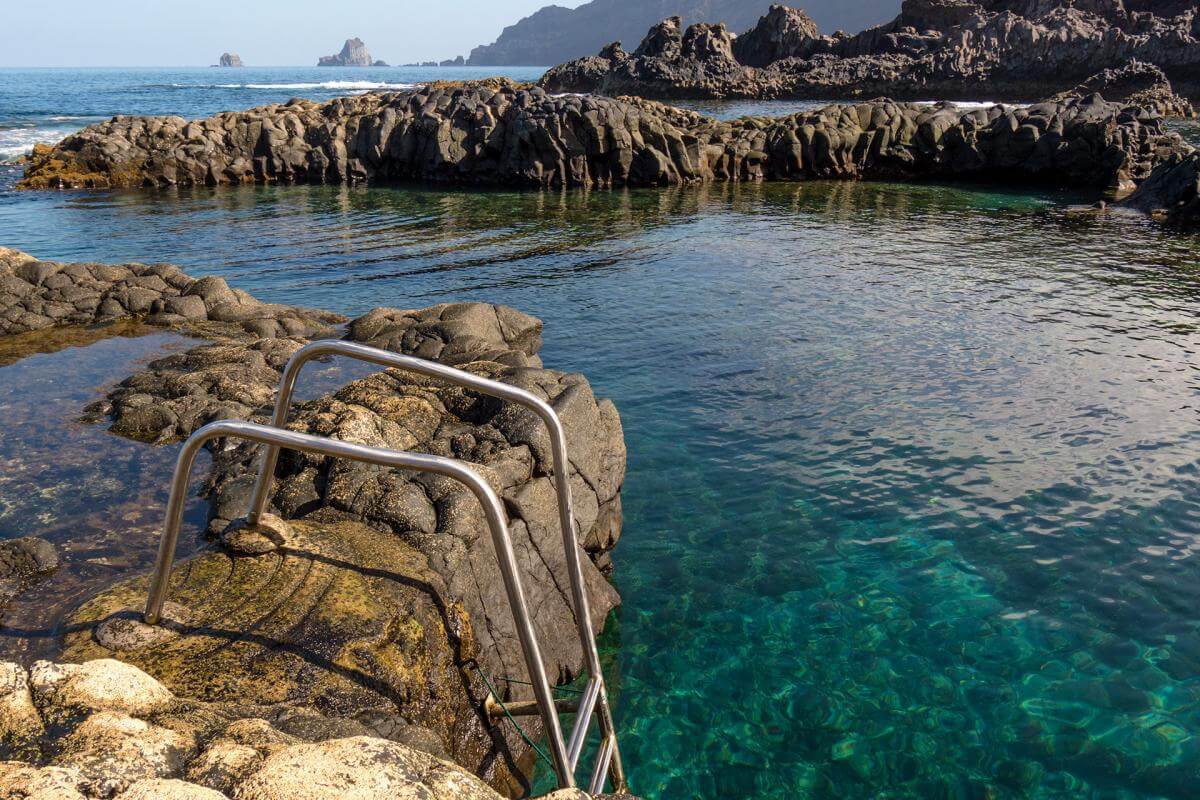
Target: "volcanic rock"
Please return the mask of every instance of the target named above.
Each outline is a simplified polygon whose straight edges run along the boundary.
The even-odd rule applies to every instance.
[[[35,155],[22,184],[26,187],[107,186],[160,186],[251,182],[384,183],[413,179],[446,183],[597,187],[663,185],[711,181],[837,179],[942,179],[1033,182],[1125,192],[1170,154],[1188,149],[1153,110],[1109,102],[1095,95],[1024,107],[959,108],[951,104],[898,103],[886,100],[833,105],[784,117],[722,121],[639,98],[553,96],[545,91],[492,81],[475,84],[437,84],[409,91],[341,98],[321,104],[300,100],[189,123],[177,118],[121,117],[90,127]],[[695,54],[735,70],[730,37],[721,27],[695,26],[682,35],[670,20],[643,44],[644,52]]]
[[[347,40],[339,54],[321,57],[318,62],[318,66],[331,67],[342,66],[365,67],[376,65],[362,40],[356,37]]]
[[[1030,101],[1065,92],[1106,70],[1123,70],[1134,62],[1155,66],[1188,97],[1200,96],[1200,21],[1194,8],[1127,11],[1122,3],[986,0],[904,0],[900,14],[892,22],[854,34],[819,35],[815,24],[802,11],[774,5],[755,27],[733,40],[733,62],[722,49],[686,49],[661,40],[707,34],[700,23],[678,32],[678,17],[653,27],[633,55],[610,45],[597,56],[568,61],[548,71],[539,83],[549,91],[629,95],[660,99],[706,98],[811,99],[886,96],[896,99],[941,98]],[[1125,98],[1105,95],[1111,101]]]

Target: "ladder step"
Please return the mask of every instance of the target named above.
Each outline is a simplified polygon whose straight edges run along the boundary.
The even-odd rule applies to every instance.
[[[570,739],[568,746],[568,759],[571,770],[575,770],[586,739],[587,732],[594,709],[602,687],[602,681],[600,676],[593,676],[590,680],[584,694]]]
[[[507,715],[514,716],[537,716],[541,714],[536,700],[524,700],[514,701],[502,704],[490,691],[485,703],[485,709],[491,719],[501,719]],[[570,698],[568,699],[556,699],[554,703],[557,710],[561,713],[573,713],[579,710],[581,703],[580,698]]]
[[[593,772],[589,790],[589,794],[595,795],[601,793],[607,778],[616,742],[614,734],[609,734],[605,739]]]

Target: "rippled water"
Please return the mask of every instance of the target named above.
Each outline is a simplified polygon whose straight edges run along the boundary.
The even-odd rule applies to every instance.
[[[584,372],[622,411],[630,452],[625,534],[617,553],[616,579],[625,601],[605,639],[632,786],[647,797],[1187,798],[1200,780],[1200,592],[1197,448],[1199,239],[1169,233],[1136,216],[1071,221],[1060,210],[1075,197],[950,186],[816,183],[629,192],[525,193],[401,189],[245,188],[170,193],[15,194],[0,191],[2,243],[56,259],[171,260],[196,273],[218,273],[267,299],[359,312],[376,305],[420,306],[456,298],[509,303],[546,320],[546,363]],[[32,360],[0,370],[31,404],[57,390],[31,381]],[[5,536],[38,531],[35,506],[0,520]],[[2,433],[6,452],[38,431],[17,425]],[[97,458],[135,447],[99,434]],[[118,481],[144,477],[117,466]]]

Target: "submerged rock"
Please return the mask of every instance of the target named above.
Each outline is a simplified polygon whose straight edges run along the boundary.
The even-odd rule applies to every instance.
[[[5,610],[10,602],[19,594],[56,571],[60,563],[56,549],[51,543],[39,537],[27,536],[0,542],[0,615]]]
[[[429,86],[406,92],[340,98],[321,105],[302,100],[189,123],[177,118],[120,117],[88,128],[34,157],[22,184],[27,187],[88,186],[152,186],[254,182],[383,183],[408,179],[531,186],[582,186],[661,185],[713,181],[837,179],[946,179],[1035,182],[1125,192],[1171,153],[1189,149],[1152,111],[1105,101],[1096,95],[1021,108],[964,109],[950,104],[897,103],[885,100],[834,105],[785,117],[721,121],[638,98],[552,96],[543,90],[494,83]],[[678,47],[728,59],[729,37],[718,28],[703,28],[679,39]],[[674,47],[670,31],[647,48]]]
[[[1168,8],[1159,13],[1144,10],[1128,11],[1123,3],[1013,2],[996,0],[905,0],[895,20],[851,36],[840,31],[824,36],[802,10],[774,5],[754,28],[736,37],[700,22],[683,29],[677,17],[653,27],[633,54],[611,44],[597,56],[571,60],[548,71],[539,83],[551,92],[582,92],[659,98],[738,98],[783,99],[887,96],[899,99],[949,97],[961,99],[1029,101],[1063,92],[1105,70],[1120,70],[1135,62],[1157,66],[1191,98],[1200,94],[1196,76],[1200,61],[1200,27],[1194,9]],[[716,38],[721,46],[694,47],[689,42]]]

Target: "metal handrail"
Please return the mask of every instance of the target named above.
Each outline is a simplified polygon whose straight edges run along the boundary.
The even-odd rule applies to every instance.
[[[607,741],[611,740],[611,762],[614,787],[619,791],[626,789],[626,779],[616,741],[615,729],[591,623],[590,605],[584,581],[575,532],[566,435],[558,415],[550,404],[528,391],[435,362],[343,340],[319,340],[306,345],[292,355],[283,371],[273,412],[272,423],[276,428],[285,429],[296,382],[306,362],[322,356],[338,355],[381,366],[396,368],[424,375],[522,405],[535,413],[546,425],[550,438],[560,525],[577,627],[591,679],[599,682],[598,703],[602,736]],[[266,508],[280,448],[269,444],[264,449],[247,517],[248,524],[256,524]],[[576,756],[556,764],[560,788],[573,788]],[[577,715],[571,738],[582,740],[590,721],[591,713]],[[556,714],[549,718],[543,713],[543,722],[549,730],[557,730],[561,740],[561,725]]]
[[[459,461],[440,456],[382,449],[241,421],[226,420],[211,423],[199,429],[185,442],[177,460],[167,507],[166,519],[144,612],[144,622],[154,626],[160,620],[181,525],[189,477],[196,457],[205,443],[216,438],[238,438],[262,443],[277,450],[281,447],[386,466],[436,473],[455,479],[466,485],[481,503],[492,535],[502,576],[539,710],[543,718],[558,723],[553,697],[535,632],[532,625],[502,502],[496,493],[481,475]],[[574,787],[574,775],[570,769],[561,726],[547,725],[552,756],[561,781],[565,779],[570,789]]]

